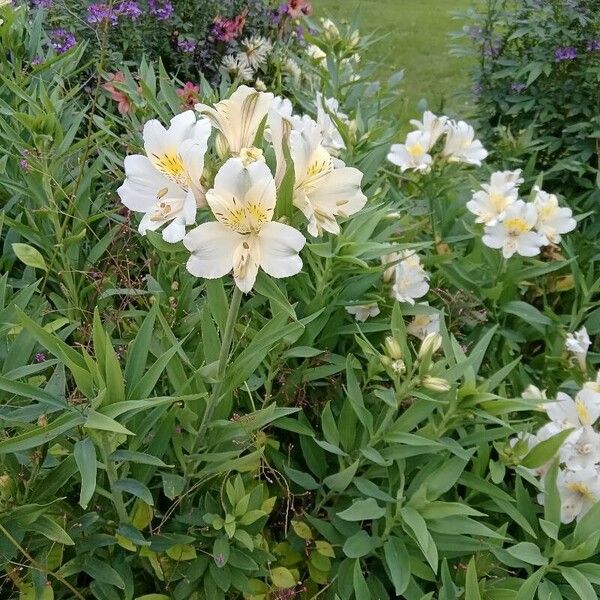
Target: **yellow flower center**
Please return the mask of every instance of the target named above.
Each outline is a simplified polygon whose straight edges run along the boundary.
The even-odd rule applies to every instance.
[[[514,236],[518,236],[530,230],[530,227],[527,222],[523,219],[519,217],[512,217],[505,220],[504,223],[509,235]]]
[[[414,158],[418,158],[422,157],[425,153],[425,149],[424,148],[421,144],[417,143],[407,147],[407,150],[410,155]]]
[[[583,425],[591,425],[591,416],[584,402],[580,399],[575,399],[575,407],[580,420]]]
[[[579,482],[577,483],[571,483],[566,486],[569,490],[578,494],[591,501],[595,501],[596,499],[594,495],[591,491],[585,484]]]

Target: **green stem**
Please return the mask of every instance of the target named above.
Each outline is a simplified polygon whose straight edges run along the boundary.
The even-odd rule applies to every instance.
[[[238,315],[242,297],[242,292],[236,285],[231,300],[227,319],[223,335],[217,370],[217,381],[213,388],[212,393],[207,404],[192,452],[194,453],[199,443],[205,436],[207,427],[211,420],[215,409],[219,402],[223,386],[223,379],[228,361],[232,343],[234,330]]]
[[[123,499],[121,491],[115,489],[114,484],[118,479],[118,475],[114,464],[110,458],[111,451],[108,440],[106,435],[102,435],[101,444],[100,448],[108,479],[111,493],[116,510],[120,520],[123,524],[129,522],[129,518]]]

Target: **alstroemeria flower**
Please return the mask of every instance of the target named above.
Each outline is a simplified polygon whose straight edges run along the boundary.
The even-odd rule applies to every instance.
[[[333,115],[341,121],[347,124],[349,123],[348,115],[339,110],[339,104],[337,100],[333,98],[324,98],[320,92],[317,92],[316,99],[317,116],[316,120],[321,129],[322,135],[322,146],[328,151],[333,153],[346,148],[344,141],[331,115]]]
[[[576,221],[572,218],[572,212],[570,208],[559,206],[557,197],[542,190],[538,186],[534,188],[536,194],[533,203],[537,210],[538,214],[538,218],[536,224],[536,230],[545,236],[550,243],[558,244],[561,240],[561,234],[567,233],[575,229],[576,225]]]
[[[431,333],[439,333],[440,329],[440,317],[439,313],[428,314],[423,314],[415,315],[412,321],[407,325],[406,329],[409,334],[413,335],[423,341],[427,335]]]
[[[380,314],[380,310],[377,303],[371,303],[369,304],[361,305],[357,305],[347,306],[346,310],[349,314],[354,315],[356,321],[363,322],[367,320],[368,318],[376,316]]]
[[[552,423],[545,426],[553,424],[555,432],[571,428],[579,428],[593,425],[600,416],[600,394],[584,388],[577,393],[574,400],[567,394],[560,392],[558,393],[556,402],[545,403],[543,407]]]
[[[413,131],[407,135],[404,144],[393,144],[386,158],[394,164],[400,167],[402,172],[408,170],[427,171],[431,167],[432,161],[432,157],[428,152],[431,146],[431,139],[429,134],[418,131]]]
[[[139,225],[139,230],[142,235],[148,230],[156,230],[168,223],[162,233],[164,240],[173,243],[182,240],[185,234],[185,227],[194,223],[197,207],[205,204],[201,182],[204,166],[204,159],[211,128],[210,123],[204,119],[197,121],[192,110],[173,117],[167,130],[158,120],[150,120],[144,125],[143,136],[146,155],[134,155],[126,157],[124,162],[126,179],[117,191],[123,204],[132,211],[145,213]]]
[[[534,230],[537,220],[537,211],[533,204],[517,200],[506,208],[503,220],[493,225],[486,225],[482,240],[484,244],[491,248],[502,249],[503,257],[510,258],[516,253],[527,257],[537,255],[546,241],[545,237]]]
[[[393,280],[393,284],[391,290],[391,296],[400,302],[406,302],[414,305],[416,299],[425,295],[429,289],[429,275],[422,267],[419,256],[413,250],[405,250],[400,252],[396,252],[382,257],[382,261],[383,265],[396,263],[385,269],[383,277],[385,281]]]
[[[446,125],[446,131],[447,135],[445,145],[442,151],[442,156],[446,157],[449,162],[461,162],[481,166],[481,162],[487,157],[488,153],[485,149],[480,141],[476,139],[473,127],[463,121],[449,121]]]
[[[585,373],[586,369],[586,359],[588,350],[591,344],[591,341],[585,325],[582,328],[574,333],[568,333],[565,344],[567,351],[573,354],[577,360],[580,367]]]
[[[517,201],[518,197],[518,187],[524,180],[520,177],[521,170],[510,171],[494,172],[491,176],[490,182],[481,185],[482,190],[474,192],[472,199],[465,205],[469,211],[477,216],[476,222],[488,225],[494,225],[503,218],[507,207]]]
[[[361,190],[361,183],[363,175],[358,169],[339,165],[343,164],[333,158],[321,144],[322,138],[319,125],[311,120],[305,120],[303,130],[290,132],[290,152],[294,167],[295,180],[293,201],[295,206],[300,209],[308,221],[308,230],[311,235],[319,236],[323,230],[339,235],[340,227],[336,220],[337,216],[345,218],[361,210],[368,200]]]
[[[561,500],[561,522],[566,524],[582,517],[600,498],[600,473],[596,467],[588,467],[588,468],[576,471],[559,471],[557,478],[557,485]]]
[[[261,161],[252,162],[246,166],[241,158],[231,158],[221,167],[215,178],[214,187],[206,193],[207,201],[217,221],[203,223],[189,232],[184,239],[184,245],[192,253],[187,263],[187,270],[195,276],[210,279],[219,278],[232,271],[236,285],[243,292],[249,292],[254,284],[260,266],[271,277],[280,278],[296,275],[302,269],[302,261],[298,254],[303,247],[306,240],[300,232],[288,225],[272,221],[276,200],[276,189],[274,179],[267,165]]]
[[[560,449],[561,462],[565,463],[567,468],[574,471],[581,470],[594,466],[600,462],[600,435],[590,427],[586,426],[575,432],[567,438]]]
[[[273,98],[273,94],[258,91],[248,86],[242,85],[228,98],[220,101],[213,106],[202,104],[196,104],[196,110],[207,117],[218,132],[217,143],[217,151],[222,158],[230,155],[238,156],[242,149],[253,146],[259,128],[268,111]]]
[[[448,117],[444,116],[439,117],[430,111],[425,111],[423,114],[423,122],[415,119],[410,120],[410,124],[414,126],[423,134],[427,134],[429,141],[429,146],[426,150],[430,150],[441,136],[445,133],[448,120]]]

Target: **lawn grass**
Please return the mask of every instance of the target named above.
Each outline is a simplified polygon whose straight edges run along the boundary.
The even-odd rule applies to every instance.
[[[379,75],[382,79],[401,69],[405,69],[404,84],[405,95],[395,108],[403,113],[406,118],[415,116],[419,111],[418,104],[421,99],[425,99],[432,110],[445,110],[463,116],[468,116],[471,84],[469,74],[471,64],[468,58],[450,56],[449,52],[452,42],[450,33],[461,29],[464,23],[452,17],[452,11],[461,11],[473,6],[474,0],[315,0],[314,7],[317,17],[329,16],[339,21],[344,20],[352,22],[355,15],[361,32],[376,34],[377,41],[368,53],[367,59],[376,61],[380,64]]]

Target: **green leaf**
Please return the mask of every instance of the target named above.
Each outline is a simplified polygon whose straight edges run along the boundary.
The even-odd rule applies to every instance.
[[[349,508],[338,513],[337,516],[342,519],[348,521],[376,520],[382,517],[385,513],[385,509],[381,507],[377,504],[376,500],[372,498],[368,498],[369,499],[355,501]]]
[[[536,591],[540,582],[544,575],[545,571],[544,566],[535,572],[523,583],[514,599],[517,600],[533,600]]]
[[[539,566],[545,565],[548,563],[548,559],[542,555],[538,546],[529,542],[521,542],[505,550],[512,556],[528,564]]]
[[[362,572],[360,560],[356,559],[355,562],[353,572],[353,584],[355,596],[356,600],[371,600],[371,594],[369,588]]]
[[[82,508],[86,509],[95,491],[96,485],[97,462],[95,446],[90,438],[86,438],[77,442],[74,446],[74,456],[81,478],[81,487],[79,503]]]
[[[28,266],[41,269],[47,272],[48,270],[44,259],[41,253],[36,249],[28,244],[20,243],[13,243],[12,246],[13,251],[19,260]]]
[[[213,546],[213,558],[217,567],[221,568],[225,566],[229,560],[230,554],[230,545],[228,541],[225,537],[220,537],[215,539]]]
[[[124,375],[126,382],[128,392],[134,389],[135,385],[139,382],[144,372],[153,332],[156,315],[159,303],[157,301],[149,311],[128,349]],[[129,392],[127,397],[132,398]]]
[[[370,536],[365,530],[359,530],[358,532],[347,539],[343,546],[343,551],[348,558],[359,558],[365,556],[373,551],[378,547],[380,542],[377,538]]]
[[[297,585],[297,581],[293,575],[287,568],[283,567],[275,567],[270,572],[272,583],[279,589],[286,589],[295,587]]]
[[[547,325],[551,325],[552,323],[551,319],[544,315],[535,307],[523,301],[512,301],[502,306],[502,310],[507,313],[512,314],[519,317],[526,322],[532,324]]]
[[[126,428],[113,419],[99,412],[92,410],[87,413],[87,418],[84,425],[85,428],[93,429],[128,435],[135,435],[131,431]]]
[[[359,466],[359,461],[357,460],[348,467],[337,473],[329,476],[324,479],[324,483],[331,489],[338,492],[343,492],[350,484]]]
[[[401,596],[409,585],[411,573],[410,558],[406,547],[400,538],[393,536],[384,543],[384,555],[386,564],[397,596]]]
[[[598,597],[593,587],[587,578],[579,571],[574,567],[568,567],[562,566],[558,568],[565,579],[577,594],[581,600],[591,600]]]
[[[145,485],[138,481],[133,479],[121,479],[114,482],[113,487],[118,490],[129,493],[139,498],[147,504],[153,507],[154,503],[154,499],[150,491]]]
[[[481,597],[475,563],[475,559],[471,558],[468,565],[466,573],[465,584],[465,600],[481,600]]]
[[[433,539],[427,528],[426,522],[420,514],[413,508],[408,506],[401,509],[401,515],[404,522],[413,535],[415,540],[429,564],[434,572],[437,572],[438,554],[437,548]]]
[[[566,439],[573,432],[573,428],[571,428],[560,432],[541,442],[531,449],[523,459],[521,463],[524,467],[534,469],[540,467],[545,464],[554,457]]]
[[[64,545],[74,545],[75,543],[63,528],[59,526],[56,522],[45,515],[41,515],[36,521],[28,525],[28,529],[36,532],[51,540]]]
[[[544,478],[544,516],[545,520],[555,524],[559,529],[561,522],[561,501],[557,483],[557,477],[559,466],[559,462],[556,458]]]
[[[172,466],[164,463],[160,458],[144,453],[135,451],[123,450],[116,450],[111,456],[111,460],[116,461],[132,462],[136,463],[162,467],[168,467]]]

